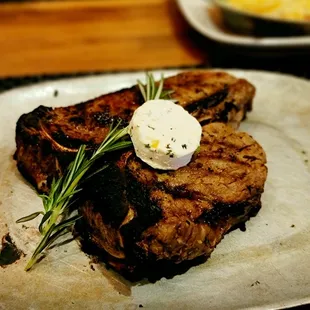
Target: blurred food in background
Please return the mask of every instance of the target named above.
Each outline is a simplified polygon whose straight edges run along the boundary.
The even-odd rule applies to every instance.
[[[229,5],[233,6],[234,8],[249,12],[250,13],[262,15],[266,17],[298,21],[310,21],[310,0],[223,0]]]
[[[251,35],[257,37],[275,37],[309,35],[310,33],[310,0],[212,0],[215,6],[219,8],[222,14],[224,23],[228,28],[237,33]]]

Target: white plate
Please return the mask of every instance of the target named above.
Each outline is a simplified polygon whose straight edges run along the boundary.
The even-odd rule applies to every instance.
[[[250,36],[241,35],[225,32],[214,22],[210,15],[210,8],[213,7],[212,0],[177,0],[180,9],[186,19],[191,26],[203,35],[221,43],[266,48],[299,48],[310,47],[310,36],[282,37],[258,38]]]
[[[263,207],[257,216],[247,223],[247,232],[235,231],[227,235],[207,262],[169,280],[163,279],[153,284],[143,282],[132,285],[111,271],[107,271],[103,265],[94,265],[95,271],[91,270],[89,259],[74,242],[52,249],[47,257],[28,273],[22,270],[38,238],[36,221],[26,223],[27,228],[15,223],[16,219],[33,211],[41,210],[41,202],[32,189],[19,174],[12,158],[15,147],[15,124],[21,114],[30,111],[39,105],[58,106],[73,104],[109,91],[113,91],[134,84],[137,78],[144,78],[144,73],[108,75],[48,82],[9,91],[0,95],[0,238],[8,231],[16,245],[28,255],[5,269],[0,268],[0,309],[136,309],[141,304],[147,309],[207,309],[277,308],[310,302],[310,190],[309,156],[310,152],[310,82],[288,76],[261,72],[236,70],[231,72],[254,83],[257,88],[253,111],[242,125],[242,130],[246,130],[260,142],[267,153],[269,174],[262,199]],[[164,71],[165,77],[176,72]],[[56,88],[59,93],[58,97],[52,96]]]

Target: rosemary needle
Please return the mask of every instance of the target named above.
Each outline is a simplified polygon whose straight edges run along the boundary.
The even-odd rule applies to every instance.
[[[146,85],[142,85],[144,84],[139,80],[137,80],[138,86],[141,93],[143,97],[145,102],[149,100],[164,99],[170,99],[170,95],[174,92],[173,91],[169,90],[164,90],[164,78],[162,74],[161,77],[157,87],[153,74],[147,72],[146,77]]]

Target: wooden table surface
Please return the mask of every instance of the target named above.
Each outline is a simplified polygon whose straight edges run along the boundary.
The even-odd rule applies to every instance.
[[[180,66],[195,66],[205,62],[206,53],[190,38],[191,30],[181,15],[174,0],[103,0],[101,1],[65,1],[23,2],[0,4],[0,43],[1,49],[0,76],[11,76],[48,73],[62,73],[82,71],[115,70],[124,70]]]
[[[238,47],[231,47],[223,46],[211,41],[194,31],[183,18],[174,0],[86,0],[84,1],[41,1],[9,2],[0,4],[0,45],[1,49],[0,66],[0,77],[10,77],[28,75],[69,73],[98,71],[152,69],[170,67],[199,66],[228,67],[258,69],[287,72],[303,76],[310,77],[310,69],[309,54],[304,58],[286,55],[286,52],[281,51],[271,58],[261,57],[259,52],[254,55],[244,56],[244,51]]]

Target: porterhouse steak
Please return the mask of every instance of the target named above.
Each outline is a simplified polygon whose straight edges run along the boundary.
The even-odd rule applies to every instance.
[[[175,266],[184,266],[188,263],[207,258],[226,233],[256,215],[261,206],[260,198],[263,191],[267,173],[265,153],[258,143],[246,133],[237,132],[233,127],[237,127],[251,107],[255,89],[250,83],[222,72],[205,71],[185,72],[166,79],[163,87],[174,91],[172,97],[200,121],[203,127],[203,134],[200,151],[195,154],[190,164],[175,171],[159,171],[151,168],[139,160],[132,150],[114,153],[102,160],[110,164],[106,170],[97,174],[84,184],[79,203],[83,218],[76,227],[84,241],[95,249],[96,253],[117,270],[128,276],[147,277],[159,276],[158,267],[165,276]],[[134,110],[144,102],[137,87],[133,87],[99,97],[84,103],[64,108],[51,109],[42,106],[20,118],[17,124],[16,133],[17,148],[15,156],[19,170],[39,191],[48,192],[50,182],[53,177],[61,174],[82,143],[87,144],[89,149],[95,148],[104,138],[112,121],[116,119],[121,120],[123,125],[127,125]]]
[[[17,149],[15,155],[19,171],[40,191],[47,192],[52,178],[62,173],[63,169],[73,158],[80,144],[87,144],[90,148],[94,148],[101,143],[107,133],[112,122],[121,120],[124,126],[128,124],[135,109],[141,105],[144,101],[138,87],[134,86],[131,88],[125,89],[109,94],[101,96],[92,100],[68,107],[54,109],[42,106],[27,114],[22,115],[16,125],[16,141]],[[255,88],[249,83],[243,79],[238,79],[224,72],[200,71],[183,73],[165,79],[164,88],[174,91],[172,98],[174,99],[200,121],[202,125],[216,121],[229,122],[236,127],[246,115],[246,111],[251,110]]]

